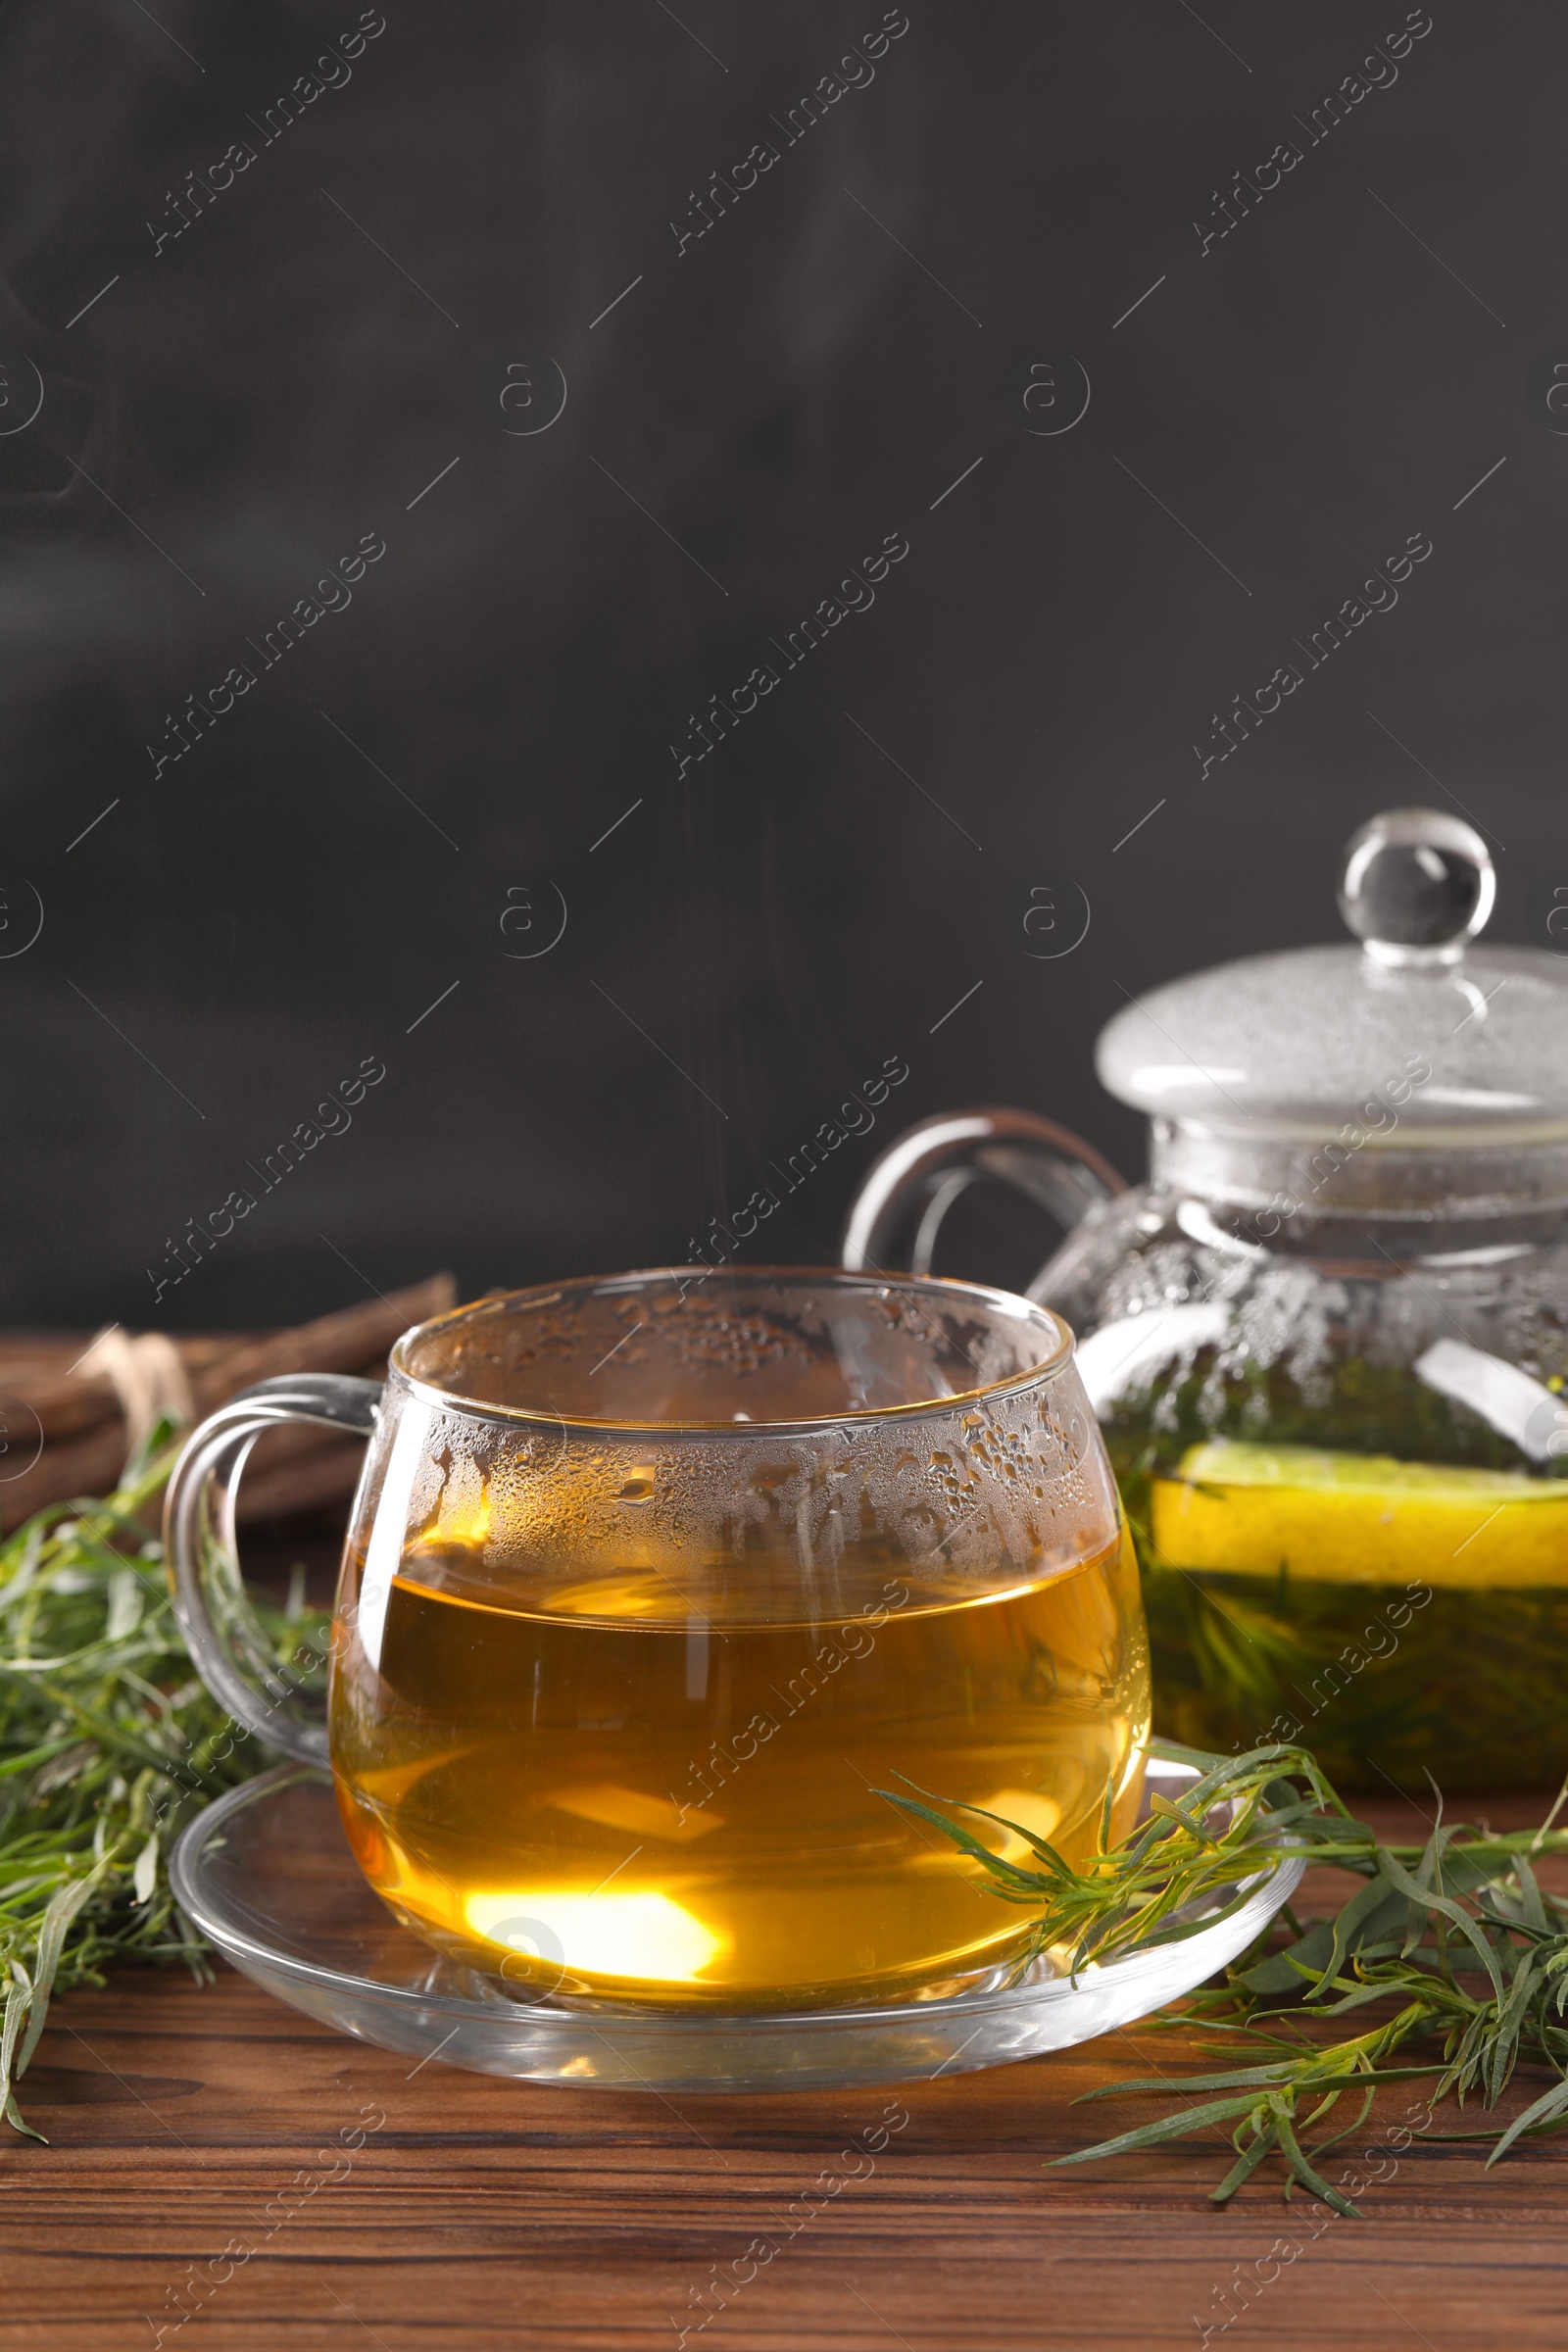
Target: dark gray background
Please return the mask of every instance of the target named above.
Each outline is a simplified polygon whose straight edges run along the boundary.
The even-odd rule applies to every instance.
[[[1405,8],[1143,0],[988,7],[908,0],[908,31],[795,146],[772,127],[883,9],[615,0],[539,6],[384,5],[386,31],[270,146],[248,128],[360,15],[357,7],[16,0],[0,10],[3,351],[13,404],[41,369],[41,413],[0,440],[4,940],[37,942],[3,962],[5,1318],[202,1327],[301,1317],[450,1263],[465,1291],[680,1257],[892,1055],[911,1076],[760,1236],[778,1257],[832,1257],[850,1190],[897,1126],[955,1102],[1018,1101],[1067,1121],[1136,1174],[1140,1123],[1098,1091],[1091,1047],[1128,992],[1225,956],[1336,935],[1332,886],[1343,838],[1380,806],[1458,803],[1495,837],[1499,937],[1537,940],[1567,862],[1560,773],[1565,466],[1540,369],[1568,339],[1563,242],[1568,19],[1553,5],[1444,5],[1396,71],[1313,146],[1305,125]],[[711,757],[677,780],[669,744],[892,531],[910,554]],[[1434,554],[1239,754],[1201,778],[1194,745],[1415,531]],[[210,734],[157,777],[146,745],[368,531],[388,553]],[[150,1269],[368,1054],[388,1072],[356,1112],[155,1307]],[[1021,1279],[1050,1238],[1023,1205],[967,1202],[946,1267]],[[1090,410],[1068,434],[1028,431],[1019,388],[1031,364],[1069,351],[1089,373]],[[548,432],[510,436],[498,387],[518,353],[553,357],[569,398]],[[668,221],[766,136],[780,162],[681,253]],[[1030,893],[1067,877],[1089,897],[1089,936],[1054,961],[1031,956]],[[156,254],[170,191],[245,136],[258,160]],[[1205,254],[1216,192],[1294,136],[1303,161]],[[531,892],[534,932],[502,931],[510,889]]]

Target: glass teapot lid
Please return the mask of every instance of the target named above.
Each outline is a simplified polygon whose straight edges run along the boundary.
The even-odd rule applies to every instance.
[[[1340,913],[1360,942],[1243,958],[1170,983],[1126,1007],[1101,1033],[1096,1065],[1109,1093],[1154,1116],[1223,1134],[1321,1141],[1376,1103],[1396,1102],[1399,1148],[1444,1149],[1568,1141],[1568,960],[1529,948],[1472,946],[1492,910],[1496,882],[1486,843],[1469,825],[1439,811],[1402,808],[1374,817],[1348,844],[1339,886]]]

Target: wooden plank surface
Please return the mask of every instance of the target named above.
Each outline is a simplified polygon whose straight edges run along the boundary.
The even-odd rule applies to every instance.
[[[1217,2133],[1110,2165],[1052,2173],[1046,2160],[1157,2112],[1143,2100],[1071,2107],[1095,2083],[1202,2064],[1181,2039],[1138,2026],[1079,2049],[981,2074],[844,2093],[678,2097],[536,2087],[422,2065],[333,2035],[221,1969],[216,1986],[149,1971],[59,1999],[23,2094],[49,2146],[8,2137],[0,2151],[0,2352],[117,2352],[159,2343],[214,2352],[489,2352],[557,2344],[590,2352],[701,2343],[706,2351],[1006,2352],[1051,2345],[1133,2352],[1208,2342],[1329,2352],[1426,2344],[1439,2352],[1559,2351],[1568,2327],[1568,2147],[1531,2145],[1489,2175],[1470,2148],[1417,2143],[1396,2156],[1372,2126],[1333,2155],[1332,2180],[1376,2146],[1364,2222],[1337,2220],[1258,2180],[1223,2214],[1205,2203],[1224,2149]],[[1476,1800],[1498,1828],[1540,1819],[1535,1798]],[[825,2208],[790,2236],[789,2207],[815,2183]],[[1385,1831],[1415,1818],[1392,1801],[1363,1808]],[[1418,2099],[1402,2085],[1383,2101],[1383,2132]],[[1219,2300],[1241,2264],[1252,2282],[1246,2305]],[[731,2284],[699,2333],[715,2264]]]

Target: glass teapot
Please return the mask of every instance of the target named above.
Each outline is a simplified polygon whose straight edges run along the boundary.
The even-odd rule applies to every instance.
[[[1299,1737],[1349,1786],[1425,1788],[1424,1767],[1447,1788],[1537,1783],[1568,1770],[1568,963],[1540,949],[1469,946],[1490,915],[1496,884],[1485,842],[1455,817],[1417,808],[1379,815],[1348,843],[1339,889],[1341,915],[1361,942],[1250,957],[1165,985],[1119,1012],[1100,1037],[1096,1066],[1106,1088],[1152,1116],[1150,1181],[1130,1190],[1087,1144],[1032,1112],[991,1108],[929,1119],[894,1144],[870,1170],[845,1231],[845,1264],[928,1268],[943,1216],[960,1191],[986,1174],[1020,1186],[1074,1228],[1030,1288],[1079,1334],[1078,1367],[1099,1414],[1138,1542],[1153,1653],[1157,1730],[1209,1749]]]

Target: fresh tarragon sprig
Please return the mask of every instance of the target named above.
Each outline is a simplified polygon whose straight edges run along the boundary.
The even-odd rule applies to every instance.
[[[1224,2204],[1271,2154],[1283,2159],[1288,2177],[1348,2216],[1359,2210],[1318,2173],[1322,2153],[1364,2124],[1381,2085],[1427,2081],[1431,2108],[1476,2093],[1493,2110],[1521,2063],[1549,2073],[1549,2085],[1511,2122],[1475,2132],[1433,2134],[1489,2140],[1494,2164],[1520,2138],[1568,2126],[1568,1901],[1542,1890],[1533,1866],[1542,1854],[1568,1851],[1568,1833],[1552,1828],[1562,1797],[1540,1829],[1503,1835],[1439,1818],[1425,1846],[1386,1845],[1349,1812],[1307,1748],[1272,1743],[1224,1761],[1158,1741],[1153,1751],[1200,1771],[1179,1801],[1154,1794],[1149,1820],[1111,1844],[1108,1796],[1095,1854],[1076,1866],[1026,1828],[965,1804],[947,1810],[891,1790],[882,1793],[938,1829],[984,1868],[997,1893],[1037,1913],[1017,1970],[1046,1952],[1065,1974],[1200,1933],[1241,1909],[1264,1875],[1292,1857],[1352,1873],[1364,1882],[1334,1917],[1303,1924],[1284,1909],[1290,1941],[1276,1950],[1273,1927],[1227,1972],[1227,1983],[1160,2013],[1157,2024],[1216,2028],[1259,2055],[1256,2063],[1183,2081],[1182,2090],[1221,2094],[1054,2162],[1068,2166],[1145,2149],[1228,2124],[1237,2158],[1211,2195]],[[1034,1852],[1036,1869],[993,1853],[955,1814],[995,1822]],[[1364,2032],[1324,2043],[1310,2027],[1378,2004],[1386,2012]],[[1346,2094],[1360,2093],[1354,2120],[1313,2143],[1308,2135]],[[1163,2079],[1104,2084],[1088,2098],[1170,2091]],[[1296,1994],[1284,2008],[1262,2006],[1271,1995]]]
[[[195,1672],[173,1617],[162,1549],[141,1515],[166,1483],[178,1449],[167,1425],[156,1431],[113,1496],[52,1503],[0,1542],[0,2111],[13,2126],[38,2138],[18,2108],[16,2086],[37,2047],[53,1990],[103,1981],[104,1968],[117,1961],[184,1962],[199,1976],[212,1975],[202,1941],[175,1906],[166,1871],[169,1852],[178,1833],[202,1806],[271,1760],[211,1698]],[[257,1610],[279,1660],[298,1653],[305,1625],[302,1591],[284,1608]]]

